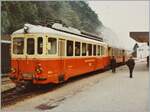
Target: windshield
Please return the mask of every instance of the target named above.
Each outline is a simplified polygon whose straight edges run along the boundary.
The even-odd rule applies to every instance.
[[[35,43],[33,38],[28,38],[27,41],[27,54],[31,55],[34,54],[34,51],[35,47],[34,49],[35,44],[34,46]]]
[[[16,54],[23,54],[24,50],[24,38],[14,38],[13,41],[13,53]]]
[[[19,55],[23,55],[25,53],[27,55],[35,55],[37,53],[39,55],[43,54],[43,39],[42,37],[38,37],[36,41],[36,39],[37,38],[32,38],[34,37],[30,38],[16,37],[14,38],[13,39],[13,44],[12,48],[13,46],[12,52],[13,50],[13,54]],[[35,42],[37,42],[37,44],[36,44]],[[35,46],[37,45],[37,47]]]

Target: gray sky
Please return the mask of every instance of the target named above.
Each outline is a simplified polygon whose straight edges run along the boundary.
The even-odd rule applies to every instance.
[[[108,27],[114,31],[117,35],[121,42],[123,42],[124,46],[131,49],[133,45],[133,40],[129,38],[129,32],[132,31],[149,31],[149,2],[147,1],[88,1],[89,5],[97,14],[99,18],[106,27]]]

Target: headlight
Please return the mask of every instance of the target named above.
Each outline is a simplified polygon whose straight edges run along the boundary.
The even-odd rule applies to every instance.
[[[42,73],[43,69],[42,71],[42,68],[36,68],[36,70],[35,70],[38,74]]]
[[[43,69],[42,70],[41,64],[38,64],[35,70],[35,72],[39,74],[42,73]]]
[[[11,68],[11,73],[15,73],[16,71],[16,69],[15,68]]]

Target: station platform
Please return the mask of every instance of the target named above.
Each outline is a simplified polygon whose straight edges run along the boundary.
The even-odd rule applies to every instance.
[[[135,69],[133,74],[133,78],[129,78],[129,74],[128,69],[126,66],[120,67],[117,71],[113,76],[101,81],[91,88],[75,96],[71,99],[69,99],[56,108],[48,112],[65,112],[63,111],[70,112],[149,112],[148,109],[148,96],[149,82],[148,69],[146,66],[146,61],[141,60],[137,60],[136,63]]]

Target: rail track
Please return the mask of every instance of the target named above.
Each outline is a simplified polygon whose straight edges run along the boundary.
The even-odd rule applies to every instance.
[[[1,103],[2,107],[3,107],[14,104],[20,101],[22,101],[26,99],[30,98],[34,96],[41,95],[39,94],[45,93],[49,91],[52,91],[54,88],[51,86],[47,86],[49,85],[45,86],[44,87],[44,88],[33,87],[29,88],[15,88],[5,91],[1,93]]]
[[[10,79],[2,77],[2,81],[1,79],[2,83],[3,84],[7,84],[12,82]]]

